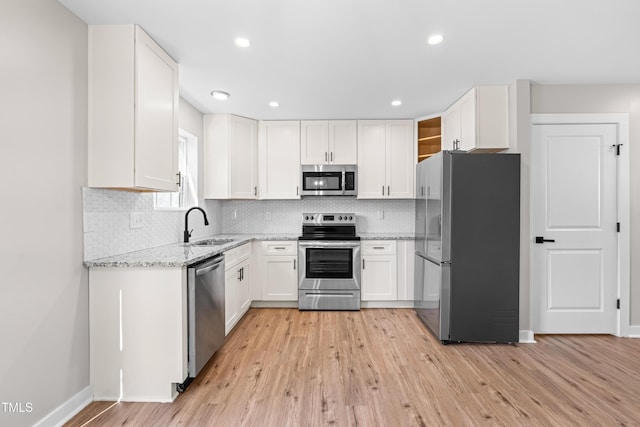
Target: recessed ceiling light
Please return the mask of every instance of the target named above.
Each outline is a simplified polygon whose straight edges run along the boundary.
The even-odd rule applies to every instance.
[[[215,90],[211,92],[211,96],[218,100],[225,100],[229,98],[230,96],[230,94],[226,92],[222,91]]]
[[[243,48],[247,48],[251,46],[251,43],[249,39],[243,38],[239,37],[241,38],[236,38],[235,41],[236,46]]]
[[[392,106],[400,106],[402,103],[402,101],[400,100],[393,100],[391,103]]]
[[[435,45],[440,44],[443,40],[443,36],[440,34],[437,34],[430,36],[427,41],[428,44],[431,45]]]
[[[278,107],[279,105],[280,104],[276,101],[271,101],[270,103],[269,101],[269,106],[272,107]]]

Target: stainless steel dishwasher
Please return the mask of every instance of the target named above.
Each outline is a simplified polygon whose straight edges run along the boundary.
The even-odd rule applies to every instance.
[[[224,256],[220,255],[188,267],[188,297],[187,301],[188,309],[188,374],[190,378],[194,378],[217,350],[223,345],[225,337],[225,277]]]

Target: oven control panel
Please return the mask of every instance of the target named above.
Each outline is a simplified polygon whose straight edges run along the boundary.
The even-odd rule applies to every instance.
[[[336,224],[354,225],[356,222],[356,213],[303,213],[303,224],[328,225],[338,225]]]

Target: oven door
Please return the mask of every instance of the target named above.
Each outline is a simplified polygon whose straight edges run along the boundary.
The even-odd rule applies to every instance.
[[[304,290],[360,290],[360,241],[298,241],[299,263],[299,289]]]

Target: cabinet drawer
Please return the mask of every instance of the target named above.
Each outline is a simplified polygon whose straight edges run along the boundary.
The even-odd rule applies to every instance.
[[[396,252],[396,241],[363,241],[361,244],[362,251],[362,255],[372,255],[395,254]]]
[[[233,249],[224,252],[225,260],[225,270],[228,270],[236,265],[241,262],[249,258],[251,253],[251,242],[242,245]]]
[[[262,248],[264,255],[296,255],[297,251],[297,241],[262,241]]]

